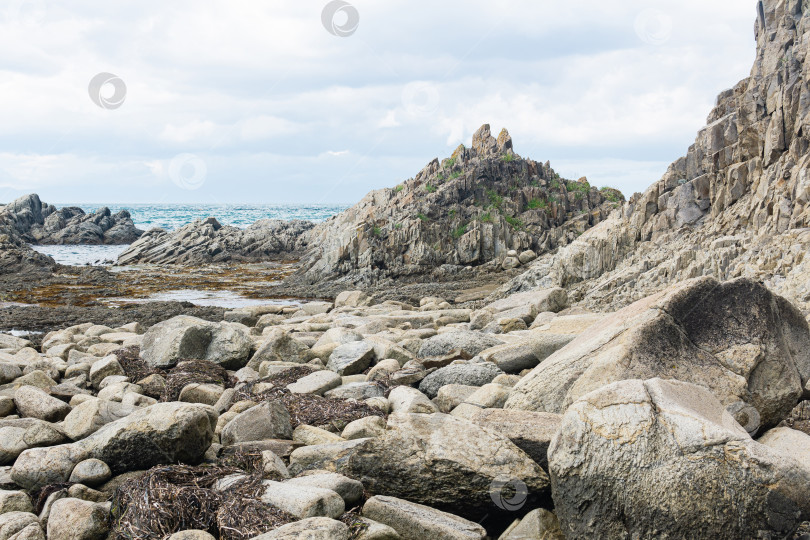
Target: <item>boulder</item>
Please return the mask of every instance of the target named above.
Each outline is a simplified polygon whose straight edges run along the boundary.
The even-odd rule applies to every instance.
[[[341,385],[342,379],[340,375],[330,370],[321,370],[300,378],[294,383],[288,384],[287,388],[291,393],[322,395],[326,392],[335,388]]]
[[[289,413],[282,403],[276,401],[272,401],[255,406],[239,414],[224,427],[221,434],[222,445],[231,445],[236,443],[269,439],[291,439],[293,432]]]
[[[519,479],[527,485],[527,498],[535,502],[547,496],[549,484],[547,474],[522,451],[505,437],[495,432],[483,429],[465,420],[437,413],[432,415],[418,414],[394,414],[389,417],[387,431],[379,437],[367,439],[337,456],[336,464],[337,472],[362,480],[368,493],[394,496],[466,516],[480,516],[481,512],[500,513],[489,494],[492,482],[505,477]]]
[[[11,512],[0,515],[0,540],[8,540],[27,527],[33,524],[39,525],[37,516],[31,513],[25,512]]]
[[[566,540],[560,528],[559,521],[553,513],[544,509],[535,509],[530,512],[522,519],[511,526],[498,540]]]
[[[496,365],[505,372],[512,373],[519,373],[524,370],[534,368],[548,357],[574,340],[576,336],[563,334],[547,334],[538,333],[516,341],[496,346],[485,350],[480,353],[481,358]]]
[[[216,540],[214,536],[205,531],[199,530],[185,530],[172,534],[167,540]]]
[[[30,498],[26,493],[22,491],[0,490],[0,515],[12,512],[33,512],[33,506]]]
[[[424,394],[418,390],[410,387],[403,386],[399,386],[390,391],[388,398],[390,403],[390,410],[394,413],[418,413],[429,414],[438,412],[438,407]]]
[[[264,490],[260,498],[264,502],[272,505],[301,519],[313,517],[324,517],[337,518],[343,514],[345,510],[344,500],[333,490],[302,484],[291,484],[290,481],[284,482],[279,482],[267,480],[262,483]]]
[[[109,376],[126,375],[116,356],[111,355],[93,363],[89,372],[89,379],[95,388],[99,388],[102,381]]]
[[[387,525],[397,531],[403,540],[422,540],[426,539],[447,540],[484,540],[487,536],[486,530],[478,524],[455,515],[440,511],[430,507],[389,496],[374,496],[367,501],[363,507],[363,516],[383,524]]]
[[[344,307],[359,307],[371,305],[371,299],[368,295],[361,291],[344,291],[337,295],[335,302],[335,308]]]
[[[66,435],[75,441],[85,438],[105,425],[125,417],[134,411],[134,408],[118,402],[93,398],[79,404],[71,410],[64,420],[63,429]]]
[[[767,432],[758,439],[758,442],[793,457],[807,468],[810,469],[810,435],[787,427],[778,427]]]
[[[326,367],[331,370],[343,376],[353,375],[361,373],[368,368],[374,358],[374,348],[368,343],[361,341],[356,341],[340,345],[334,349],[330,356]]]
[[[562,413],[578,398],[607,384],[622,380],[657,377],[691,382],[710,389],[750,432],[777,424],[788,415],[803,393],[803,387],[810,376],[810,331],[803,315],[785,299],[773,294],[760,284],[746,279],[720,283],[710,277],[686,282],[644,299],[606,318],[547,359],[516,385],[505,408]]]
[[[791,456],[755,442],[707,389],[687,382],[653,379],[648,381],[630,380],[607,385],[580,398],[566,412],[548,453],[556,513],[566,537],[585,538],[651,538],[664,534],[673,538],[694,537],[696,530],[701,538],[728,539],[773,537],[782,538],[793,532],[810,511],[810,468],[804,467]]]
[[[351,440],[378,436],[384,433],[386,428],[386,421],[382,417],[376,416],[370,416],[350,422],[341,433],[341,437],[346,440]]]
[[[88,459],[78,463],[70,474],[69,483],[77,483],[92,487],[102,484],[111,478],[111,471],[107,464],[97,459]]]
[[[251,540],[297,540],[301,539],[310,540],[349,540],[351,536],[349,528],[343,523],[334,519],[322,517],[313,517],[285,525],[267,533],[252,538]]]
[[[53,397],[41,389],[31,386],[22,386],[15,391],[14,400],[17,410],[22,417],[35,418],[50,422],[54,422],[59,421],[65,418],[71,410],[70,406],[64,402],[58,399]]]
[[[109,528],[109,511],[107,506],[100,504],[73,498],[64,498],[55,502],[51,508],[47,529],[47,539],[52,540],[102,540],[106,538]]]
[[[419,358],[439,357],[444,356],[454,351],[460,351],[472,357],[487,349],[503,343],[503,341],[494,336],[471,331],[464,331],[460,330],[439,334],[424,341],[421,346],[418,353]]]
[[[467,417],[471,422],[483,428],[495,431],[505,436],[540,465],[545,467],[547,463],[547,452],[552,439],[560,427],[563,416],[551,413],[543,413],[515,410],[493,409],[483,409]]]
[[[347,508],[350,508],[361,500],[364,495],[364,488],[362,483],[358,481],[336,473],[325,471],[309,471],[293,479],[286,481],[285,484],[291,486],[305,486],[331,490],[337,493],[344,501]]]
[[[11,472],[12,479],[19,485],[27,489],[36,489],[48,484],[66,482],[76,464],[86,459],[96,458],[109,465],[114,474],[147,469],[156,465],[171,463],[199,463],[213,439],[217,416],[212,408],[201,405],[172,402],[162,403],[138,410],[126,417],[106,425],[88,437],[78,442],[45,448],[34,448],[23,451],[15,462]]]
[[[436,397],[440,388],[451,384],[480,387],[491,382],[497,376],[504,373],[494,364],[487,362],[482,363],[457,363],[441,368],[426,376],[419,385],[419,390],[432,399]]]
[[[141,349],[141,356],[151,367],[166,368],[174,366],[181,360],[207,360],[223,366],[227,369],[238,369],[246,365],[252,345],[248,328],[238,323],[213,323],[189,316],[181,315],[154,325],[144,334]]]
[[[273,328],[265,335],[265,341],[253,356],[247,366],[253,369],[258,370],[262,362],[268,361],[275,362],[281,362],[304,363],[308,361],[309,355],[309,348],[303,343],[291,336],[290,333],[280,328]]]
[[[20,419],[0,420],[0,465],[11,464],[23,450],[37,447],[58,445],[66,441],[65,435],[50,423],[41,420],[30,418]]]

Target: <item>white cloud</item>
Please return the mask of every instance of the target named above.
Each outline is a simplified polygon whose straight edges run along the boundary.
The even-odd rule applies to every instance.
[[[14,8],[0,11],[0,153],[0,183],[16,193],[39,190],[45,201],[66,196],[89,202],[177,200],[214,196],[232,201],[292,202],[307,195],[296,186],[342,181],[329,195],[350,203],[366,192],[414,175],[431,157],[447,154],[485,122],[510,129],[520,155],[569,165],[581,175],[623,183],[625,191],[642,191],[666,164],[683,154],[703,123],[717,93],[747,75],[753,56],[753,6],[734,0],[658,0],[653,7],[666,18],[665,32],[635,27],[640,15],[650,8],[649,0],[542,2],[534,0],[449,0],[445,2],[353,0],[361,16],[358,32],[344,39],[329,34],[320,23],[323,2],[267,2],[263,0],[160,1],[9,0]],[[185,152],[207,157],[209,182],[194,193],[176,191],[157,180],[173,156]],[[98,108],[87,96],[88,80],[101,71],[115,73],[127,83],[125,105],[115,111]]]

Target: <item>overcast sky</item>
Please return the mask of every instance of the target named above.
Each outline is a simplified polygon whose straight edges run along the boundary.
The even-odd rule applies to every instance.
[[[748,75],[754,56],[755,0],[440,0],[354,0],[349,5],[319,0],[1,0],[0,5],[0,203],[33,191],[49,202],[354,203],[367,192],[413,177],[431,158],[448,156],[483,123],[509,128],[518,154],[551,164],[565,178],[588,177],[593,184],[618,187],[627,194],[647,188],[692,144],[718,93]]]

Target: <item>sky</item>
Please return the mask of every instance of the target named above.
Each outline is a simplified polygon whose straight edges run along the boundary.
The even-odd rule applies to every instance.
[[[719,93],[748,75],[754,58],[755,0],[569,0],[565,2],[540,0],[239,0],[1,0],[0,5],[0,203],[34,191],[45,201],[59,203],[354,203],[370,190],[396,185],[413,176],[435,157],[446,157],[485,123],[510,130],[518,155],[546,162],[565,178],[587,176],[593,185],[618,187],[627,195],[646,189],[693,143]]]

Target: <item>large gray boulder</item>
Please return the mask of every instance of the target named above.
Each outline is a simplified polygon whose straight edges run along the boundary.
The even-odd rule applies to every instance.
[[[503,341],[492,335],[477,332],[460,330],[440,334],[425,340],[421,346],[418,353],[418,358],[439,357],[444,356],[455,350],[459,350],[471,357],[476,355],[485,350],[503,343]]]
[[[457,516],[422,505],[393,497],[381,496],[374,496],[367,501],[363,507],[363,516],[388,526],[397,531],[403,540],[439,539],[444,540],[484,540],[487,536],[486,530],[479,524]]]
[[[701,538],[724,539],[786,537],[810,514],[810,470],[789,455],[755,442],[707,389],[689,383],[654,379],[646,381],[630,380],[607,385],[578,399],[566,412],[548,453],[555,509],[567,538]]]
[[[24,417],[35,418],[50,422],[54,422],[59,421],[65,418],[71,410],[70,406],[64,402],[56,398],[39,388],[32,386],[22,386],[16,390],[14,397],[14,402],[18,412]]]
[[[257,441],[267,439],[292,439],[292,431],[290,415],[282,403],[277,401],[271,401],[253,407],[239,414],[232,420],[224,426],[221,435],[222,445],[230,445],[243,442]]]
[[[721,284],[710,277],[686,282],[637,302],[603,320],[543,362],[515,386],[505,408],[562,413],[577,399],[589,392],[616,381],[657,377],[691,382],[710,389],[750,432],[777,424],[788,415],[804,392],[803,388],[810,377],[810,331],[803,315],[785,299],[773,294],[760,284],[743,278]]]
[[[300,539],[313,540],[349,540],[351,536],[349,528],[342,522],[326,517],[312,517],[288,524],[261,535],[252,538],[251,540],[296,540]]]
[[[141,409],[126,417],[106,425],[88,437],[77,442],[45,448],[34,448],[23,451],[14,463],[11,473],[13,481],[27,489],[36,489],[51,483],[63,483],[67,481],[75,465],[86,459],[95,458],[107,463],[114,474],[147,469],[156,465],[170,463],[199,463],[212,441],[218,416],[211,407],[197,404],[169,402]]]
[[[480,363],[457,363],[438,369],[424,378],[419,385],[419,390],[432,399],[436,397],[440,388],[452,384],[470,386],[482,386],[491,382],[504,372],[494,364],[487,362]]]
[[[238,369],[246,365],[252,346],[249,329],[243,325],[229,322],[215,323],[189,316],[181,315],[154,325],[144,334],[141,349],[141,356],[151,367],[166,368],[174,366],[181,360],[207,360],[223,366],[227,369]]]
[[[55,502],[51,508],[47,526],[47,539],[52,540],[102,540],[106,538],[109,528],[109,509],[104,505],[74,498],[64,498]]]
[[[65,435],[54,426],[48,422],[32,418],[0,420],[0,465],[10,464],[25,450],[30,448],[57,445],[67,441]]]
[[[499,513],[500,509],[493,502],[489,491],[494,481],[502,479],[517,479],[527,485],[526,498],[533,502],[548,495],[548,476],[533,460],[504,436],[455,417],[438,414],[394,414],[389,417],[387,429],[381,436],[367,440],[353,447],[337,460],[338,472],[361,480],[369,493],[397,497],[458,514],[465,517],[482,516],[481,512]]]

